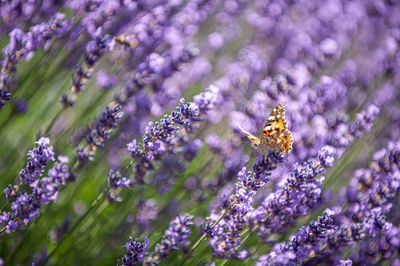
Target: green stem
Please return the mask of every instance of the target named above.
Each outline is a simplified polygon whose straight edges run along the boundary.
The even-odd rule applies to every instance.
[[[65,109],[66,108],[61,108],[63,109],[59,109],[59,110],[56,114],[52,119],[47,127],[44,132],[44,135],[47,135],[55,123],[56,121]]]
[[[61,246],[64,241],[70,235],[76,230],[81,223],[81,222],[85,220],[85,219],[88,215],[90,213],[94,210],[94,208],[101,199],[104,198],[105,194],[104,190],[103,192],[99,194],[97,198],[93,201],[90,207],[83,216],[81,216],[79,220],[75,223],[69,231],[68,234],[66,234],[52,251],[46,258],[43,262],[43,264],[47,264],[46,263],[56,252]]]

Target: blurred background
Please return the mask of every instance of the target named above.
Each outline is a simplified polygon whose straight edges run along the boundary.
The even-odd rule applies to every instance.
[[[27,167],[27,154],[41,137],[48,137],[56,155],[68,156],[70,173],[65,183],[59,187],[57,200],[40,206],[40,215],[11,233],[4,229],[0,236],[0,256],[6,265],[46,264],[53,265],[113,265],[127,251],[123,246],[131,236],[142,241],[147,235],[152,253],[173,219],[181,212],[194,215],[190,244],[168,255],[164,265],[179,263],[202,234],[201,227],[209,215],[221,209],[220,197],[233,194],[238,172],[246,165],[250,171],[258,155],[252,148],[239,125],[259,137],[272,108],[282,102],[286,108],[286,119],[294,140],[293,150],[272,174],[266,188],[258,192],[254,199],[254,206],[258,206],[289,177],[294,165],[317,157],[321,148],[329,144],[337,149],[337,161],[324,175],[323,188],[318,203],[312,206],[307,213],[269,243],[262,244],[255,233],[246,240],[245,247],[249,254],[244,262],[214,258],[216,265],[254,264],[258,257],[267,253],[276,241],[284,241],[301,226],[318,217],[326,207],[335,205],[349,183],[354,171],[359,168],[368,168],[373,154],[399,138],[399,83],[400,2],[394,1],[351,1],[339,0],[319,1],[211,0],[91,1],[23,1],[0,2],[0,46],[1,50],[0,113],[0,188],[17,185],[16,191],[29,190],[21,182],[20,171]],[[211,97],[207,111],[200,108],[199,119],[189,124],[174,122],[179,128],[162,147],[164,153],[150,155],[151,148],[145,144],[151,128],[149,121],[159,121],[172,112],[182,112],[181,98],[199,105],[200,99]],[[205,240],[188,264],[205,263],[213,259],[213,253]],[[127,145],[135,139],[147,157],[143,163]],[[114,174],[119,169],[126,179],[125,186],[113,184]],[[399,204],[395,205],[390,213],[392,222],[398,226]],[[11,203],[3,196],[0,201],[3,211],[11,211]],[[386,258],[381,263],[390,263],[398,254],[398,250]],[[350,128],[351,123],[368,132],[364,135]],[[54,162],[50,162],[42,176],[47,175]]]

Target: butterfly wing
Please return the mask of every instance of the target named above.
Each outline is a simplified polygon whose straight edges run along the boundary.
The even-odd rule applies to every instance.
[[[281,150],[285,152],[290,152],[292,148],[293,141],[291,132],[287,128],[287,124],[285,118],[285,109],[283,104],[278,104],[272,111],[268,118],[263,130],[263,134],[261,137],[260,146],[262,150],[266,155],[269,149],[277,151]]]
[[[252,143],[252,146],[256,149],[258,150],[258,148],[260,144],[260,139],[255,136],[246,130],[244,129],[239,125],[240,130],[245,134]]]

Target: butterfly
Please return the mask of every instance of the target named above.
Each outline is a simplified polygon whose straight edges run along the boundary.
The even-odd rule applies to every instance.
[[[285,108],[283,104],[279,104],[275,106],[267,120],[265,125],[263,129],[263,133],[261,137],[261,140],[240,126],[239,127],[245,135],[246,134],[249,139],[252,143],[252,147],[257,151],[262,154],[268,154],[269,151],[280,152],[285,153],[289,153],[292,149],[293,140],[291,132],[287,128],[287,124],[285,118]]]

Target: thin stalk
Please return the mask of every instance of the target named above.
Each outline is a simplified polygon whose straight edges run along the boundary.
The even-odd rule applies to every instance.
[[[93,201],[90,207],[86,213],[82,216],[80,218],[73,226],[69,231],[68,234],[66,234],[52,251],[46,258],[43,262],[43,264],[47,264],[46,263],[56,252],[60,247],[66,238],[70,235],[77,229],[80,224],[88,215],[90,213],[94,210],[94,208],[101,199],[105,196],[105,192],[103,190],[103,192],[99,194],[97,198]]]
[[[47,135],[53,126],[60,115],[61,115],[65,108],[61,108],[63,109],[59,109],[56,114],[52,119],[46,128],[44,132],[44,135]]]

